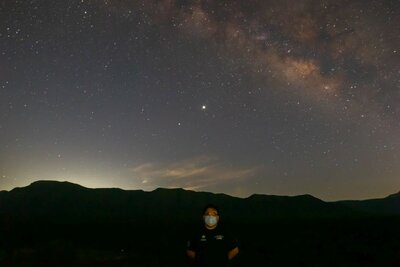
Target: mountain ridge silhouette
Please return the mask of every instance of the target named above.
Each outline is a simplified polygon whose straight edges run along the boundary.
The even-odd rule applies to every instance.
[[[282,196],[258,194],[254,194],[246,198],[240,198],[221,193],[197,192],[180,188],[158,188],[152,191],[134,190],[125,190],[118,188],[87,188],[75,183],[44,180],[36,181],[25,187],[20,187],[7,191],[0,191],[0,215],[4,214],[30,221],[42,221],[47,219],[51,221],[75,220],[79,222],[86,221],[93,221],[97,219],[109,221],[149,221],[154,220],[175,221],[189,221],[199,217],[199,213],[204,205],[208,203],[214,203],[219,206],[227,220],[235,220],[237,211],[251,219],[249,221],[265,221],[271,219],[294,218],[338,218],[342,217],[377,214],[400,215],[400,194],[397,193],[381,199],[361,200],[351,200],[327,202],[308,194],[293,196]],[[140,219],[134,214],[141,214]]]
[[[124,190],[117,188],[102,188],[92,189],[68,182],[46,181],[37,181],[28,186],[0,192],[0,266],[31,266],[35,262],[40,266],[164,266],[168,267],[187,266],[184,254],[187,238],[203,224],[201,212],[205,204],[212,203],[219,207],[222,227],[234,233],[240,242],[240,251],[237,267],[242,262],[254,266],[396,266],[398,251],[400,254],[399,205],[400,195],[396,194],[380,199],[353,201],[326,202],[307,194],[298,196],[282,196],[255,194],[245,198],[207,192],[198,192],[177,188],[171,189],[159,188],[149,192],[141,190]],[[18,265],[22,258],[26,265]]]

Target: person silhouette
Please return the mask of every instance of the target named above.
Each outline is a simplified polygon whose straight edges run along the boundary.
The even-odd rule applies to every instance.
[[[186,253],[189,258],[195,267],[224,267],[229,266],[232,259],[236,257],[239,252],[238,242],[237,239],[232,236],[219,226],[220,217],[219,210],[214,204],[207,204],[203,210],[203,217],[204,225],[198,232],[197,231],[187,243]]]

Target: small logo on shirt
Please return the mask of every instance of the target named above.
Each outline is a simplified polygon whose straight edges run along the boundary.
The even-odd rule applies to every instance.
[[[217,235],[213,237],[217,240],[221,240],[225,237],[222,235]]]
[[[204,236],[203,234],[200,240],[201,241],[207,241],[205,234]]]

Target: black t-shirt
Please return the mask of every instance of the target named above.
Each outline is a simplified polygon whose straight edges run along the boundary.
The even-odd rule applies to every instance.
[[[187,245],[187,249],[191,250],[196,252],[195,263],[195,267],[223,267],[228,266],[229,262],[228,256],[228,252],[238,246],[237,239],[230,234],[222,228],[218,227],[212,230],[211,230],[204,227],[195,233],[192,238],[188,241]]]

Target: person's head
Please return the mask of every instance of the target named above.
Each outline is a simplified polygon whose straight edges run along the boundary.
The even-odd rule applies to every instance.
[[[219,210],[216,206],[212,204],[207,204],[203,210],[203,218],[205,225],[206,228],[211,230],[217,227],[219,220]]]

